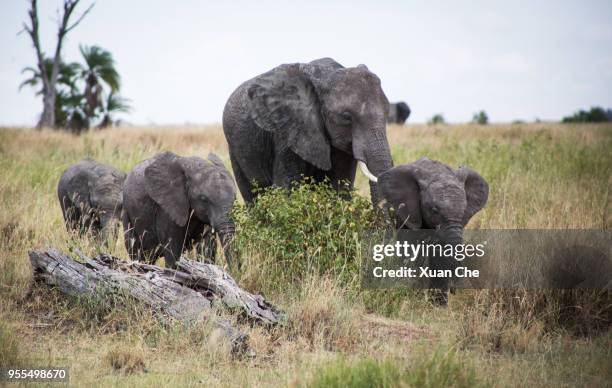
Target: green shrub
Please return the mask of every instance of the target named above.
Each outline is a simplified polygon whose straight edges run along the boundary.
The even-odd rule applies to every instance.
[[[350,283],[358,279],[361,256],[361,239],[364,233],[379,225],[383,225],[382,219],[371,205],[370,200],[353,193],[351,200],[342,199],[341,194],[326,183],[315,183],[305,180],[295,184],[288,190],[277,188],[268,188],[260,191],[254,205],[237,205],[233,212],[237,230],[234,246],[243,261],[243,268],[257,272],[258,277],[274,287],[285,287],[310,275],[330,275],[346,284]]]
[[[488,124],[489,120],[489,118],[487,114],[484,110],[481,110],[481,111],[474,113],[471,122],[475,124],[484,125]]]
[[[480,385],[473,368],[458,359],[454,352],[445,352],[436,351],[431,357],[411,363],[387,360],[381,361],[370,358],[360,360],[352,364],[343,359],[337,361],[317,371],[308,386],[313,387],[394,387],[398,386],[417,387],[472,387]]]
[[[428,122],[429,125],[444,124],[446,123],[444,116],[440,113],[441,114],[435,114]]]
[[[400,382],[404,379],[405,372],[397,364],[390,361],[379,361],[368,358],[359,361],[353,365],[349,364],[346,360],[342,359],[316,372],[315,376],[308,386],[313,387],[329,388],[336,387],[361,387],[365,388],[374,387],[388,387],[401,386]]]

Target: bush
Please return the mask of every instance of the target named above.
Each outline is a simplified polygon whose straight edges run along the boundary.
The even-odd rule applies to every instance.
[[[481,111],[473,114],[472,121],[472,123],[481,125],[485,125],[488,124],[489,120],[487,113],[483,110]]]
[[[432,125],[441,124],[445,124],[445,120],[443,115],[441,114],[435,114],[428,122],[428,124]]]
[[[327,183],[314,183],[306,179],[293,185],[289,191],[278,188],[268,188],[260,191],[255,203],[251,205],[238,205],[232,210],[237,229],[234,247],[242,259],[244,268],[274,288],[286,288],[286,284],[293,284],[309,275],[329,275],[346,284],[358,279],[361,254],[361,239],[364,233],[383,223],[382,219],[371,205],[370,200],[353,193],[351,200],[342,199],[341,194]]]

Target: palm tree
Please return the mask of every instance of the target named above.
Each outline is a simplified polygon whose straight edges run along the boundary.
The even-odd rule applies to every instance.
[[[115,68],[115,64],[111,54],[107,51],[97,46],[80,46],[80,50],[85,62],[85,66],[75,63],[60,63],[58,77],[56,84],[55,109],[54,113],[56,126],[69,129],[75,133],[79,133],[90,128],[95,120],[102,116],[102,120],[98,123],[98,128],[104,128],[113,124],[113,117],[116,113],[130,111],[129,101],[119,95],[120,81],[119,75]],[[43,91],[43,77],[37,67],[25,67],[22,72],[30,75],[22,82],[19,88],[30,86],[36,88],[37,95],[41,95]],[[44,58],[45,69],[49,74],[54,66],[51,58]]]
[[[128,99],[124,98],[117,94],[111,91],[103,107],[104,115],[103,119],[98,126],[98,128],[102,129],[110,126],[114,124],[113,113],[123,112],[128,113],[131,109]]]
[[[85,68],[82,71],[82,76],[85,81],[85,86],[84,95],[86,103],[85,115],[88,121],[92,118],[96,116],[96,109],[101,108],[103,104],[103,88],[102,81],[110,88],[112,94],[120,89],[120,77],[115,67],[115,63],[111,53],[98,46],[84,46],[80,45],[80,51],[86,64]]]

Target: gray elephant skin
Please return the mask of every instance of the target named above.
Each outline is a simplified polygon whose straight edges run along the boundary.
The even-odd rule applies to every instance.
[[[357,164],[370,179],[372,199],[376,202],[376,176],[393,167],[386,131],[386,116],[388,109],[388,101],[382,89],[379,78],[364,65],[348,69],[328,57],[308,63],[283,64],[240,85],[227,100],[223,115],[223,128],[228,144],[233,171],[241,193],[246,202],[253,202],[252,182],[261,188],[270,186],[287,187],[306,176],[320,181],[327,177],[333,186],[339,188],[340,182],[347,181],[350,189],[354,182]]]
[[[111,166],[103,164],[91,159],[86,159],[68,167],[63,173],[59,181],[57,193],[65,222],[68,230],[76,230],[82,233],[90,231],[94,236],[106,238],[120,218],[122,207],[122,186],[126,176],[124,173]]]
[[[478,173],[467,167],[461,167],[457,171],[437,161],[422,158],[413,163],[394,167],[379,177],[379,186],[380,194],[394,210],[396,227],[400,229],[434,229],[438,231],[440,244],[463,244],[463,229],[475,213],[484,207],[488,199],[489,187],[486,181]],[[441,290],[439,303],[445,304],[447,300],[448,279],[438,278],[431,281],[431,288]],[[445,269],[455,264],[455,259],[448,261],[437,258],[429,263],[431,269]]]
[[[401,101],[402,102],[392,103],[390,104],[387,118],[387,122],[390,123],[403,125],[409,117],[411,113],[409,106],[405,102]]]
[[[154,261],[160,256],[164,256],[166,267],[174,268],[182,252],[206,240],[214,246],[211,250],[214,259],[216,240],[212,232],[205,238],[204,234],[208,230],[214,230],[222,243],[228,264],[232,266],[232,259],[228,247],[236,230],[230,216],[230,212],[236,197],[236,188],[231,175],[217,156],[210,153],[207,160],[197,157],[183,157],[170,152],[164,152],[150,159],[141,162],[128,174],[123,191],[124,203],[123,222],[126,248],[132,259]]]

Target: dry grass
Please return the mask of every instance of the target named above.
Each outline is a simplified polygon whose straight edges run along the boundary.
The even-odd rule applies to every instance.
[[[63,133],[22,129],[0,129],[0,364],[70,366],[71,383],[81,385],[177,385],[240,386],[309,385],[320,377],[352,375],[369,377],[404,376],[404,365],[422,365],[415,374],[409,374],[405,383],[435,381],[426,376],[458,376],[466,381],[501,386],[572,386],[577,385],[604,386],[611,381],[609,362],[612,357],[611,331],[598,330],[578,336],[542,316],[553,310],[550,299],[527,298],[517,305],[503,304],[506,299],[481,292],[461,292],[451,298],[450,309],[435,308],[423,302],[420,293],[403,295],[403,299],[384,308],[388,295],[382,292],[370,301],[396,318],[392,319],[366,313],[362,300],[351,296],[333,279],[309,278],[301,284],[265,295],[289,314],[292,324],[272,331],[246,327],[255,358],[233,359],[206,326],[186,328],[160,324],[152,313],[130,304],[105,306],[71,301],[45,289],[28,294],[31,276],[27,250],[52,246],[67,250],[75,246],[91,254],[100,248],[86,238],[73,237],[65,230],[55,193],[58,177],[68,165],[88,156],[127,171],[141,160],[165,149],[181,154],[205,156],[213,150],[229,165],[226,142],[219,127],[119,128],[77,137]],[[491,183],[490,204],[471,221],[470,228],[610,228],[610,188],[612,184],[612,125],[563,125],[543,123],[539,124],[474,126],[460,125],[389,127],[389,138],[396,165],[425,156],[453,165],[468,164],[479,172]],[[111,253],[126,257],[121,235],[109,243]],[[255,269],[244,278],[250,289],[259,284]],[[357,187],[362,194],[368,193],[365,179],[358,174]],[[434,355],[434,348],[451,357]]]
[[[109,351],[106,357],[107,361],[114,370],[125,374],[129,374],[146,371],[143,350],[136,347],[122,345],[124,346],[119,346]]]

